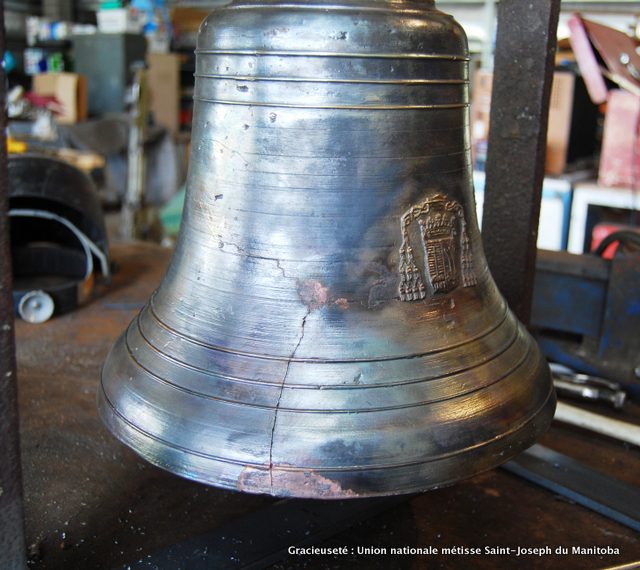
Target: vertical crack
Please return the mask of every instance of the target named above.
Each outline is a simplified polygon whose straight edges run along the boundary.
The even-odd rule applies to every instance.
[[[281,266],[281,260],[279,259],[275,259],[277,267],[281,272],[283,277],[286,278],[290,278],[286,275],[284,267]],[[308,313],[305,317],[305,320],[307,315],[308,317]]]
[[[279,407],[283,394],[286,381],[292,361],[296,354],[304,338],[306,321],[311,312],[311,308],[308,308],[306,313],[303,318],[301,323],[300,336],[297,343],[292,352],[287,362],[286,368],[282,380],[280,387],[280,392],[276,403],[270,439],[269,460],[269,467],[270,489],[273,490],[273,445]]]

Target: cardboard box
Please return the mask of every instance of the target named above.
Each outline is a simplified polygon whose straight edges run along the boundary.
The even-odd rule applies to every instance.
[[[549,113],[546,162],[546,174],[559,175],[565,171],[571,131],[575,78],[571,72],[556,71],[554,74]],[[490,120],[490,113],[493,73],[489,71],[479,70],[474,78],[471,112],[472,152],[474,166],[483,170],[486,157]]]
[[[200,9],[184,7],[175,7],[171,9],[171,19],[174,37],[174,44],[184,48],[189,47],[195,47],[200,23],[209,15],[210,11]]]
[[[147,79],[151,97],[151,110],[157,123],[165,127],[174,135],[178,134],[180,123],[180,56],[176,54],[167,54],[151,53],[147,55],[148,66]]]
[[[141,33],[143,28],[143,22],[139,13],[133,10],[126,8],[119,8],[115,9],[103,9],[96,12],[96,18],[99,32],[104,33]]]
[[[598,181],[600,185],[608,187],[620,187],[633,188],[637,182],[634,178],[640,170],[640,140],[638,129],[640,122],[640,97],[624,90],[614,90],[610,92],[605,119]]]
[[[471,110],[471,123],[472,157],[474,166],[483,171],[486,160],[487,146],[489,130],[491,98],[492,91],[493,73],[489,71],[482,70],[478,70],[474,76]]]
[[[49,73],[45,74],[38,74],[33,76],[32,91],[38,95],[51,96],[55,97],[62,106],[62,113],[56,116],[56,120],[62,124],[71,124],[86,120],[88,111],[87,96],[87,85],[86,78],[80,74],[72,73]]]
[[[210,14],[210,10],[187,7],[182,7],[178,6],[171,9],[171,20],[175,31],[180,34],[197,32],[202,21]]]
[[[561,175],[564,171],[566,166],[571,130],[574,96],[575,78],[572,72],[555,71],[550,100],[547,139],[545,173],[553,175]]]

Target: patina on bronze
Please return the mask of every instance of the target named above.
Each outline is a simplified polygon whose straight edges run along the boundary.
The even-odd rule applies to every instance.
[[[449,484],[496,466],[533,443],[548,427],[556,404],[548,369],[532,339],[507,308],[488,271],[477,226],[471,180],[468,120],[468,59],[465,35],[459,25],[429,2],[342,0],[335,2],[238,0],[213,12],[202,24],[198,40],[191,164],[182,227],[174,257],[162,284],[110,353],[103,370],[99,396],[100,415],[115,435],[152,463],[189,478],[225,488],[284,496],[342,498],[411,493]]]

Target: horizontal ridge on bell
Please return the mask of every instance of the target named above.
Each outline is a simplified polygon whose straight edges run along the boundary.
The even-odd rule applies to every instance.
[[[500,464],[534,442],[548,428],[556,404],[548,369],[535,343],[506,306],[487,270],[475,214],[469,141],[467,47],[462,28],[430,3],[344,0],[337,2],[236,2],[216,9],[201,25],[197,47],[192,148],[183,219],[175,254],[160,287],[114,346],[104,365],[98,399],[100,414],[112,433],[150,462],[193,480],[241,491],[294,497],[353,498],[421,491],[458,481]]]

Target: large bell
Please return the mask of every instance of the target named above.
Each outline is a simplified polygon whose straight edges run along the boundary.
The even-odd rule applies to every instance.
[[[432,1],[374,0],[239,0],[216,10],[202,23],[198,39],[191,163],[181,232],[173,259],[162,284],[113,348],[105,364],[99,394],[99,412],[111,431],[148,461],[190,479],[240,491],[297,497],[342,498],[408,493],[446,485],[498,465],[533,443],[548,427],[556,404],[548,369],[531,337],[512,315],[491,278],[481,246],[472,190],[468,121],[468,59],[465,33],[451,17],[436,10]]]

